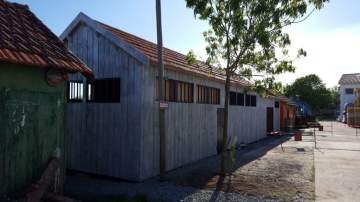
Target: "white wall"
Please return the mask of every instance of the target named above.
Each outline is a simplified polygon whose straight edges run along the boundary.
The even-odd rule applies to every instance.
[[[356,88],[360,88],[360,84],[353,84],[351,85],[340,85],[340,113],[342,113],[345,109],[345,104],[350,103],[354,103],[356,98],[355,91]],[[345,91],[346,88],[354,88],[354,94],[346,94]]]

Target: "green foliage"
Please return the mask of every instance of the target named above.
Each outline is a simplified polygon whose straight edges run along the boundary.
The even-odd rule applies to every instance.
[[[296,69],[292,61],[297,58],[302,56],[306,56],[306,52],[302,49],[299,50],[296,58],[289,58],[289,52],[287,49],[291,42],[289,35],[281,30],[285,27],[302,21],[308,17],[308,8],[310,5],[314,7],[313,9],[321,9],[327,0],[186,0],[187,7],[192,8],[196,16],[203,20],[207,20],[210,25],[210,30],[204,32],[204,37],[207,43],[206,51],[208,56],[207,62],[215,66],[224,68],[229,75],[237,73],[246,77],[251,78],[252,72],[260,72],[271,77],[276,74],[280,74],[286,72],[294,72]],[[265,84],[270,79],[266,78],[261,83]]]
[[[284,89],[285,95],[290,97],[297,96],[302,100],[308,103],[312,108],[314,112],[318,112],[325,109],[334,109],[338,106],[339,102],[339,93],[336,87],[329,89],[327,89],[325,85],[319,77],[314,74],[296,79],[294,83],[285,87]]]
[[[224,69],[226,74],[225,89],[224,123],[223,132],[223,148],[227,147],[229,93],[231,77],[236,73],[249,79],[253,76],[253,72],[264,74],[266,77],[262,80],[256,82],[256,88],[260,91],[265,92],[265,85],[275,87],[275,84],[273,75],[288,72],[295,72],[295,67],[287,49],[291,42],[289,35],[281,30],[286,26],[305,20],[308,16],[308,5],[314,6],[313,10],[322,8],[324,4],[327,0],[185,0],[188,8],[192,8],[196,17],[209,22],[210,29],[204,33],[204,37],[207,43],[206,51],[208,56],[207,63],[220,69]],[[225,175],[225,167],[226,151],[222,151],[221,174]],[[300,49],[296,58],[307,55],[305,51]]]
[[[197,59],[196,60],[196,56],[194,52],[193,51],[192,49],[191,52],[190,50],[186,56],[186,60],[189,65],[191,65],[195,64]]]

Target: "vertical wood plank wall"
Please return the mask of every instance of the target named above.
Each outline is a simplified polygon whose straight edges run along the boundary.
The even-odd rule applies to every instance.
[[[141,76],[143,68],[138,66],[142,65],[121,49],[117,48],[105,38],[94,31],[90,28],[82,25],[75,30],[68,39],[68,47],[94,71],[95,78],[106,78],[119,77],[121,85],[120,93],[121,99],[120,103],[68,103],[66,111],[67,117],[66,139],[68,168],[70,169],[110,176],[132,180],[138,180],[140,171],[140,137],[141,131],[140,127],[141,123],[140,115],[142,80]],[[81,75],[71,76],[70,80],[79,80],[84,79]]]
[[[145,179],[159,174],[159,143],[158,120],[158,101],[156,101],[156,81],[157,69],[153,66],[144,66],[124,51],[117,48],[106,39],[85,25],[80,25],[68,38],[68,47],[93,70],[96,78],[120,77],[121,83],[121,103],[68,103],[66,112],[67,121],[66,134],[67,156],[68,168],[76,170],[137,181]],[[204,158],[216,154],[217,138],[217,109],[223,107],[224,101],[224,88],[222,83],[187,74],[166,70],[166,77],[173,79],[194,83],[194,103],[169,103],[169,107],[166,111],[167,159],[167,171]],[[266,107],[274,107],[274,101],[257,97],[257,107],[230,106],[229,133],[232,137],[237,136],[237,143],[249,143],[260,139],[266,136]],[[221,96],[220,105],[196,104],[197,84],[221,89]],[[279,110],[274,108],[274,128],[279,129]],[[85,79],[78,75],[74,75],[70,80]],[[242,89],[233,88],[231,89],[242,93]]]
[[[194,83],[194,103],[182,103],[170,102],[169,107],[166,111],[166,139],[167,156],[166,169],[170,170],[204,158],[216,154],[217,138],[217,109],[223,107],[224,103],[224,85],[221,83],[177,72],[166,70],[165,74],[167,78]],[[144,70],[144,81],[141,116],[142,120],[142,138],[141,147],[142,151],[141,166],[141,179],[145,179],[152,176],[159,174],[159,146],[158,123],[158,103],[156,100],[156,79],[157,71],[156,67],[152,66]],[[230,106],[229,115],[229,134],[232,138],[237,137],[237,143],[249,143],[260,139],[266,137],[266,108],[274,106],[274,100],[267,99],[257,96],[257,107],[234,106]],[[196,85],[204,85],[221,89],[220,105],[200,104],[196,103],[197,90]],[[274,108],[274,130],[280,129],[279,112],[279,108]],[[231,87],[231,91],[243,92],[243,89]]]
[[[194,87],[194,103],[182,103],[170,102],[168,108],[165,113],[166,137],[166,153],[167,157],[166,164],[166,169],[170,170],[209,156],[216,154],[217,134],[217,109],[223,105],[199,104],[195,103],[197,91],[196,85]],[[159,174],[159,155],[158,108],[159,103],[156,100],[156,81],[157,69],[153,66],[146,68],[144,74],[145,81],[143,89],[142,110],[142,141],[141,146],[142,150],[141,167],[141,178],[144,179]],[[165,74],[167,78],[213,87],[221,88],[222,84],[177,72],[166,70]],[[223,93],[220,98],[223,99]]]

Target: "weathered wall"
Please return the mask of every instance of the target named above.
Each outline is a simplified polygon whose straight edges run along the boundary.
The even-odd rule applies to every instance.
[[[117,48],[109,41],[101,35],[97,34],[94,30],[82,24],[67,38],[68,42],[68,48],[88,65],[93,71],[96,78],[106,78],[119,77],[121,85],[120,94],[120,103],[68,103],[66,111],[66,141],[68,157],[67,160],[69,169],[82,171],[132,180],[138,180],[140,171],[140,140],[141,128],[140,109],[141,111],[142,69],[141,64],[121,49]],[[81,75],[74,75],[69,80],[85,80]]]
[[[159,143],[158,120],[158,101],[156,101],[156,79],[157,71],[155,67],[142,65],[123,50],[116,47],[101,35],[97,34],[90,28],[81,24],[67,39],[69,48],[90,67],[94,70],[95,78],[120,77],[121,83],[121,103],[106,104],[96,103],[68,103],[67,108],[67,119],[66,142],[68,154],[68,168],[76,170],[116,177],[131,180],[142,180],[159,174]],[[167,157],[167,171],[215,154],[217,150],[217,109],[223,107],[224,100],[224,89],[222,83],[187,74],[166,70],[166,77],[173,79],[214,87],[221,88],[221,105],[213,105],[193,103],[169,103],[169,107],[166,111]],[[266,136],[266,106],[274,107],[274,102],[258,97],[258,107],[240,107],[235,109],[231,113],[229,134],[238,136],[238,142],[251,142]],[[274,128],[279,128],[278,118],[275,118]],[[81,77],[73,76],[71,80],[85,80]],[[196,98],[196,86],[194,86],[194,98]],[[276,109],[273,114],[279,114]]]
[[[166,166],[167,170],[171,170],[197,160],[216,154],[217,136],[217,109],[222,105],[198,104],[196,102],[197,89],[194,85],[194,103],[180,103],[170,102],[168,108],[165,113],[166,137],[166,156],[167,154]],[[144,82],[141,116],[142,118],[142,137],[141,146],[142,150],[141,167],[141,179],[145,179],[159,174],[159,147],[158,116],[159,104],[156,100],[156,79],[157,71],[155,67],[149,67],[145,69],[143,76]],[[194,76],[172,71],[166,70],[165,74],[167,78],[218,88],[223,87],[219,83],[199,78]],[[221,93],[221,104],[224,96]]]
[[[223,108],[225,91],[222,83],[207,79],[200,78],[192,75],[166,70],[165,75],[167,78],[194,83],[194,103],[183,103],[169,102],[169,108],[165,111],[166,137],[166,152],[167,158],[166,167],[168,171],[195,161],[199,160],[217,153],[217,118],[217,108]],[[157,68],[153,67],[146,68],[142,76],[144,85],[142,90],[143,94],[141,116],[142,130],[141,155],[141,179],[145,179],[159,174],[159,156],[158,107],[159,103],[156,100],[156,82]],[[233,137],[237,135],[237,144],[253,142],[266,136],[266,107],[274,107],[274,100],[264,99],[257,95],[257,107],[234,106],[230,106],[229,113],[229,135]],[[221,90],[220,105],[200,104],[196,104],[197,89],[196,84],[219,88]],[[274,129],[279,130],[280,126],[280,118],[279,109],[274,109]],[[242,88],[231,88],[231,90],[238,92],[243,92]]]
[[[64,157],[63,141],[64,135],[64,85],[57,87],[50,87],[45,80],[45,70],[4,63],[0,63],[0,67],[1,71],[0,76],[0,193],[16,191],[21,190],[28,187],[31,183],[36,181],[44,170],[49,160],[53,157]]]
[[[246,143],[250,143],[266,137],[267,118],[266,113],[267,107],[270,107],[274,109],[274,129],[275,131],[280,129],[280,114],[279,109],[274,107],[274,99],[266,99],[251,92],[247,94],[252,94],[257,96],[257,107],[241,106],[230,106],[229,111],[229,135],[232,139],[236,136],[237,144]],[[242,88],[231,88],[232,91],[243,92]]]

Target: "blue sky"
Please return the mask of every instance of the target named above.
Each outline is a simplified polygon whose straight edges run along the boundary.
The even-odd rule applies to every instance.
[[[360,72],[360,60],[358,62],[360,42],[360,0],[331,0],[323,10],[316,12],[308,19],[304,22],[291,27],[287,29],[292,38],[292,46],[293,52],[299,48],[304,48],[308,53],[308,57],[295,62],[298,67],[297,73],[283,75],[278,77],[279,80],[289,84],[296,78],[311,73],[317,73],[326,83],[328,87],[336,85],[342,73]],[[156,42],[155,6],[155,0],[133,0],[129,1],[123,0],[47,0],[9,0],[12,2],[16,2],[29,5],[31,10],[54,32],[58,35],[66,28],[79,12],[83,12],[89,16],[97,20],[121,29],[151,41]],[[163,0],[163,24],[164,46],[186,54],[191,48],[200,56],[205,57],[204,49],[205,44],[201,33],[208,28],[206,23],[195,19],[191,10],[186,8],[184,0]]]

